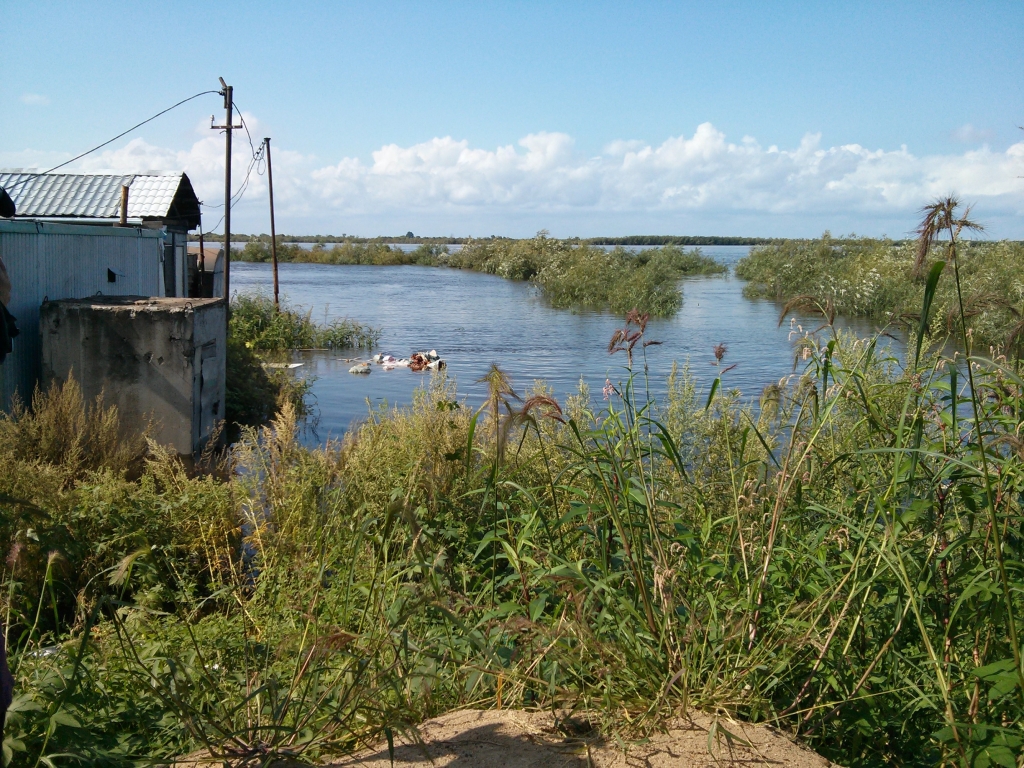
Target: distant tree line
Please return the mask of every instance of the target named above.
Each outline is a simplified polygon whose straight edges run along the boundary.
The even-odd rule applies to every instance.
[[[641,245],[660,246],[669,245],[692,246],[729,245],[760,245],[784,242],[786,238],[763,238],[720,236],[633,235],[621,237],[573,238],[555,238],[592,245],[617,245],[632,246]],[[464,244],[471,241],[492,240],[512,240],[521,239],[493,235],[488,238],[450,237],[417,237],[410,232],[400,236],[381,236],[369,238],[352,235],[278,235],[278,242],[333,244],[337,243],[454,244]],[[232,233],[232,241],[246,243],[252,241],[270,243],[270,234],[252,234]],[[210,242],[223,242],[223,235],[210,233],[203,237]]]
[[[764,238],[721,236],[669,236],[647,235],[636,235],[621,237],[603,237],[586,239],[581,242],[594,245],[622,245],[627,246],[644,245],[659,246],[670,245],[693,246],[732,245],[759,245],[783,241],[778,238]]]
[[[405,235],[399,236],[379,236],[370,238],[344,234],[340,236],[334,235],[299,235],[277,234],[278,243],[300,243],[339,244],[344,243],[367,244],[377,243],[410,244],[463,244],[475,238],[464,238],[452,236],[446,237],[421,237]],[[232,243],[260,242],[270,244],[270,235],[266,233],[255,234],[232,233]],[[211,242],[223,242],[223,234],[211,233],[203,235],[205,240]],[[508,239],[492,236],[488,239]]]

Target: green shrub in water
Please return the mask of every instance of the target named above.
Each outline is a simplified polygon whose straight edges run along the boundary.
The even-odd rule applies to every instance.
[[[236,294],[232,299],[229,334],[249,348],[257,352],[277,352],[300,349],[357,348],[372,348],[381,334],[377,330],[348,319],[343,319],[322,323],[313,320],[311,310],[302,313],[301,308],[293,308],[284,303],[279,310],[275,305],[272,298],[262,292]]]
[[[469,242],[458,252],[447,257],[449,265],[498,275],[507,279],[530,280],[536,283],[554,306],[562,308],[609,310],[621,314],[635,308],[657,316],[670,316],[678,310],[683,301],[678,281],[685,276],[723,273],[727,269],[697,250],[686,251],[673,245],[635,252],[622,248],[609,251],[571,241],[557,240],[542,235],[530,240],[485,240]]]
[[[923,262],[917,265],[917,244],[855,237],[833,238],[827,232],[820,240],[792,240],[777,244],[757,246],[736,266],[736,275],[749,281],[743,292],[749,297],[788,302],[799,297],[833,307],[839,315],[870,318],[883,322],[901,324],[917,329],[928,270],[943,254],[934,248]],[[1024,242],[963,242],[960,262],[968,327],[978,344],[999,346],[1017,344],[1024,301]],[[958,335],[959,306],[952,281],[944,281],[938,285],[928,331],[934,336]]]

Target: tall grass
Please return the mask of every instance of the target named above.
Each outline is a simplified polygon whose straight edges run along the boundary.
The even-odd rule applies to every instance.
[[[29,454],[0,466],[0,506],[19,509],[23,522],[4,531],[9,557],[3,575],[19,696],[5,745],[15,763],[128,761],[203,750],[227,759],[315,758],[351,748],[453,707],[525,706],[576,712],[611,732],[634,735],[693,708],[773,723],[842,765],[1015,765],[1024,743],[1019,623],[1024,607],[1021,425],[1024,384],[1012,361],[971,358],[971,369],[928,348],[906,364],[886,356],[877,342],[826,329],[799,340],[806,353],[803,371],[766,389],[755,410],[728,388],[729,352],[719,349],[720,384],[701,393],[685,368],[674,371],[666,400],[655,404],[646,395],[647,317],[633,311],[610,345],[624,369],[596,403],[586,391],[559,406],[542,387],[523,393],[497,368],[486,379],[492,395],[478,412],[465,408],[452,382],[438,375],[408,409],[377,410],[342,442],[309,451],[295,443],[295,420],[287,408],[271,426],[247,432],[219,477],[190,477],[168,457],[155,453],[139,479],[78,466],[50,485],[27,482],[28,473],[61,459]],[[959,244],[933,243],[944,258],[926,282],[934,296],[958,279]],[[956,229],[961,215],[949,205],[937,214],[927,239]],[[46,416],[28,411],[0,422],[0,440],[22,422]]]
[[[774,244],[757,246],[736,267],[737,276],[749,281],[744,295],[786,302],[805,295],[821,305],[830,304],[839,315],[868,317],[886,323],[896,321],[917,331],[928,269],[945,255],[935,248],[919,255],[916,242],[895,243],[891,241],[857,237],[833,238],[827,232],[820,240],[792,240]],[[971,242],[961,243],[960,260],[966,327],[976,342],[986,346],[1016,346],[1019,341],[1021,313],[1024,309],[1024,242]],[[953,281],[942,281],[937,290],[927,330],[933,336],[961,335],[959,306]]]

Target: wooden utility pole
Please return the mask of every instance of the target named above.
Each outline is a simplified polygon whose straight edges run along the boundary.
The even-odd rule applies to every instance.
[[[223,95],[226,114],[226,120],[223,126],[211,125],[211,128],[225,130],[226,139],[225,152],[225,181],[224,224],[224,267],[223,286],[224,298],[229,304],[230,298],[230,248],[231,184],[232,136],[233,130],[243,126],[233,126],[233,87],[226,84],[223,78],[219,78],[223,89],[220,93]]]
[[[264,140],[266,152],[267,169],[269,192],[270,218],[271,238],[271,250],[273,270],[273,283],[275,307],[279,310],[279,288],[278,263],[276,245],[276,236],[274,206],[273,181],[272,173],[271,152],[270,145],[271,139],[267,136]]]

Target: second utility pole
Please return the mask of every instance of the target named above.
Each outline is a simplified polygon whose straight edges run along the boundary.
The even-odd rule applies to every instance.
[[[267,169],[269,192],[270,216],[271,240],[271,250],[273,269],[273,278],[274,300],[275,306],[279,311],[279,293],[278,264],[276,244],[273,185],[270,142],[272,140],[268,137],[264,139],[266,153]]]

